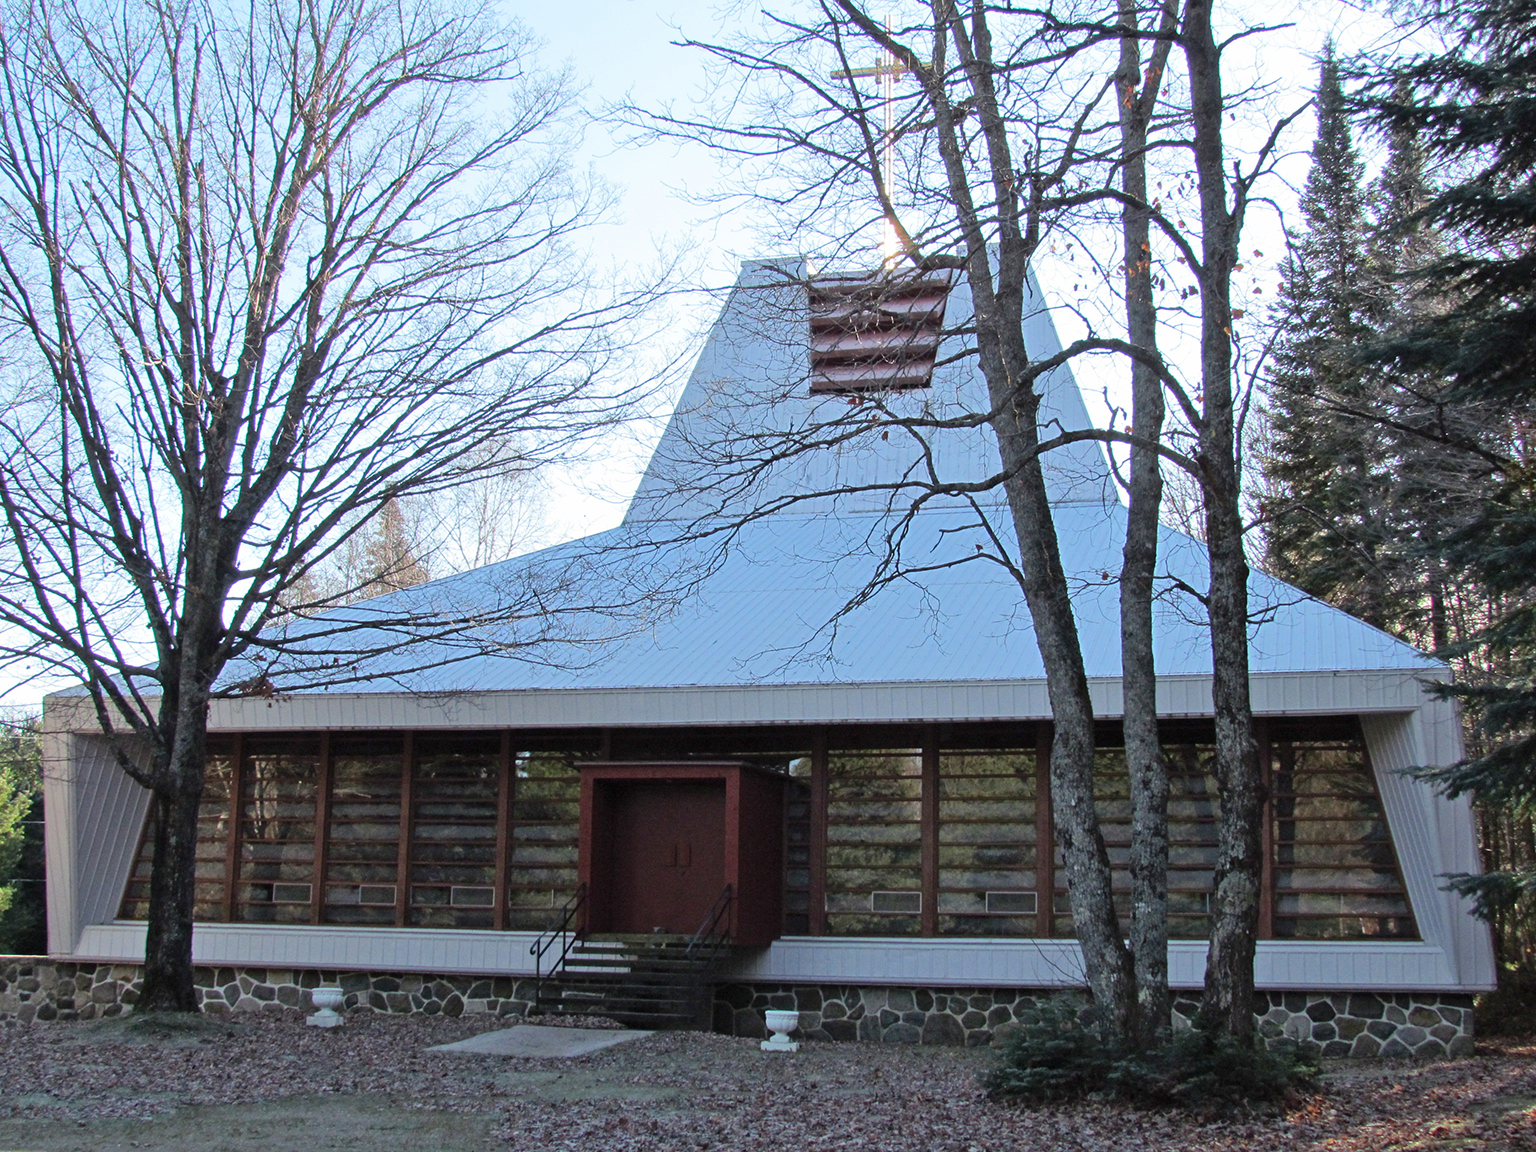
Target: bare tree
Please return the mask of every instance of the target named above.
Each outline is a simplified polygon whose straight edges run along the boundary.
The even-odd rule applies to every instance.
[[[917,510],[1004,493],[1013,536],[993,531],[978,506],[975,527],[990,537],[967,562],[1000,562],[1019,580],[1046,672],[1054,725],[1050,778],[1074,921],[1092,994],[1121,1036],[1156,1035],[1166,1022],[1166,777],[1157,738],[1150,625],[1163,464],[1179,468],[1196,485],[1212,569],[1208,589],[1189,588],[1210,618],[1222,813],[1213,938],[1203,1023],[1241,1039],[1250,1036],[1262,801],[1247,682],[1247,568],[1244,555],[1231,278],[1246,210],[1287,119],[1232,174],[1220,122],[1236,99],[1223,91],[1209,0],[1173,4],[1088,0],[1023,8],[936,0],[884,12],[855,0],[823,0],[767,14],[762,35],[698,45],[738,78],[715,88],[715,107],[701,115],[628,111],[650,131],[705,141],[728,156],[759,203],[773,206],[785,237],[836,265],[866,260],[871,232],[886,234],[886,278],[964,275],[975,309],[951,335],[977,363],[990,392],[985,410],[943,413],[891,393],[858,395],[842,412],[820,410],[806,423],[691,446],[711,464],[714,520],[786,459],[900,434],[913,444],[911,468],[864,486],[895,514],[872,549],[877,565],[850,609],[885,585],[961,561],[915,559],[902,553]],[[1129,449],[1130,522],[1121,577],[1127,743],[1138,823],[1130,948],[1112,900],[1109,863],[1093,806],[1094,716],[1041,458],[1087,438]],[[1090,332],[1057,355],[1043,356],[1026,337],[1030,312],[1042,306],[1029,286],[1029,262],[1084,228],[1096,240],[1086,253],[1108,282],[1112,220],[1124,266],[1125,328]],[[1132,368],[1133,418],[1128,428],[1062,431],[1042,412],[1040,383],[1050,371],[1082,355],[1116,353]],[[946,477],[931,444],[938,432],[989,428],[1000,447],[1001,471],[981,480]],[[1183,179],[1193,155],[1198,195],[1191,229],[1148,190],[1148,169]],[[1195,372],[1183,375],[1158,350],[1169,318],[1191,320],[1202,350]],[[817,488],[752,504],[748,519],[826,497],[834,489]],[[1185,65],[1179,106],[1159,107],[1170,59]],[[1164,396],[1177,414],[1173,429],[1164,430]],[[696,530],[730,534],[701,515]],[[1174,266],[1196,286],[1174,286]]]
[[[375,636],[472,640],[492,620],[508,652],[552,636],[543,590],[507,588],[501,603],[434,606],[425,598],[317,618],[285,615],[315,571],[386,509],[514,464],[524,470],[558,456],[619,414],[624,389],[603,383],[616,349],[610,326],[635,312],[639,296],[592,292],[571,239],[602,202],[567,171],[573,103],[566,78],[538,70],[527,38],[449,0],[307,0],[239,6],[215,0],[160,0],[124,7],[79,0],[17,0],[0,12],[0,324],[6,334],[5,411],[0,420],[0,644],[14,663],[79,680],[102,731],[148,752],[118,751],[122,768],[152,792],[155,834],[143,1007],[195,1010],[191,957],[194,847],[210,699],[344,679]],[[327,656],[321,669],[288,644],[295,633]]]
[[[1153,607],[1163,488],[1163,458],[1153,445],[1161,442],[1165,411],[1159,349],[1150,212],[1148,148],[1178,16],[1175,0],[1164,0],[1154,17],[1158,33],[1143,69],[1143,12],[1135,0],[1119,0],[1119,65],[1115,82],[1120,131],[1120,188],[1126,197],[1120,206],[1127,339],[1148,357],[1131,361],[1131,425],[1141,442],[1130,447],[1127,525],[1120,582],[1123,725],[1134,834],[1130,848],[1132,899],[1130,932],[1138,1006],[1136,1028],[1148,1040],[1165,1032],[1171,1023],[1168,960],[1169,779],[1158,727],[1154,650]]]
[[[974,315],[960,320],[961,356],[978,363],[989,393],[985,411],[944,412],[893,393],[861,394],[851,406],[830,405],[795,427],[711,429],[707,438],[691,445],[696,491],[710,495],[693,531],[731,533],[721,527],[825,498],[829,490],[812,488],[754,504],[744,518],[729,508],[786,459],[806,452],[827,453],[898,434],[913,445],[913,466],[860,490],[884,499],[893,515],[882,539],[871,543],[876,568],[849,610],[887,584],[960,562],[1000,562],[1017,581],[1030,610],[1054,716],[1050,782],[1074,921],[1093,997],[1119,1035],[1136,1031],[1135,971],[1113,901],[1110,862],[1093,805],[1094,719],[1069,585],[1058,543],[1042,456],[1076,440],[1130,435],[1057,430],[1041,412],[1043,378],[1075,356],[1092,351],[1135,351],[1125,339],[1089,337],[1055,358],[1036,357],[1025,339],[1027,320],[1043,306],[1029,280],[1028,264],[1055,221],[1050,204],[1076,190],[1081,165],[1109,163],[1114,144],[1088,126],[1105,120],[1113,70],[1085,78],[1066,67],[1088,43],[1113,43],[1113,28],[1050,44],[1033,16],[1002,14],[1007,43],[994,42],[993,9],[940,2],[917,6],[910,21],[888,22],[855,0],[827,0],[800,15],[772,14],[772,35],[753,42],[698,45],[760,85],[766,107],[753,106],[749,94],[718,119],[639,115],[652,130],[704,139],[735,156],[772,161],[759,194],[781,208],[787,228],[801,243],[820,235],[833,259],[867,259],[861,238],[877,227],[887,234],[889,288],[900,292],[902,279],[958,273],[968,282]],[[984,542],[965,560],[915,560],[902,552],[918,511],[953,499],[972,510]],[[939,433],[990,430],[1002,459],[999,474],[962,480],[946,475],[930,448]],[[906,90],[883,105],[859,79],[860,74],[901,74]],[[1001,494],[1013,532],[998,532],[980,502]],[[860,69],[871,46],[884,62]],[[880,276],[867,289],[878,306]]]

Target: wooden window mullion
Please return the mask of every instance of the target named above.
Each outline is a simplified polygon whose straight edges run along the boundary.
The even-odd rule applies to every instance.
[[[938,929],[939,846],[939,754],[937,728],[931,725],[925,729],[922,746],[920,807],[921,867],[921,931],[924,936],[936,936]]]
[[[412,798],[415,762],[415,746],[414,733],[409,731],[404,734],[403,743],[400,820],[397,859],[397,885],[395,915],[396,926],[405,926],[408,903],[413,804]]]
[[[331,788],[331,734],[324,731],[321,735],[321,743],[316,788],[313,862],[310,922],[316,925],[321,924],[328,836],[330,792]]]
[[[811,758],[810,803],[810,825],[808,833],[809,891],[809,930],[811,935],[820,936],[826,934],[826,896],[829,772],[828,734],[825,728],[818,728],[814,735]]]
[[[1055,869],[1054,864],[1055,835],[1050,782],[1050,764],[1053,730],[1049,722],[1041,722],[1036,725],[1035,801],[1036,839],[1035,861],[1037,902],[1036,934],[1041,937],[1052,937],[1054,930]]]
[[[494,897],[495,903],[493,926],[495,930],[505,930],[507,924],[510,882],[511,815],[515,792],[515,780],[512,769],[512,732],[502,731],[498,763],[498,792],[496,810],[496,833]]]
[[[229,785],[229,825],[226,849],[225,872],[225,890],[222,914],[224,922],[233,922],[235,917],[236,895],[238,876],[241,818],[244,766],[244,747],[243,734],[235,733]]]

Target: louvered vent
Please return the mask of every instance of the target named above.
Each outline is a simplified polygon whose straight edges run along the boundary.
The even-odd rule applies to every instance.
[[[812,281],[810,288],[811,336],[811,392],[816,393],[848,393],[908,389],[928,386],[932,376],[951,279],[945,274],[911,274],[902,276],[823,277]]]

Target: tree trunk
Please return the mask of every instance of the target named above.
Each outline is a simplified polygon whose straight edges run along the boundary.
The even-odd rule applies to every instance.
[[[1032,388],[1019,382],[1020,371],[1028,362],[1022,336],[1023,279],[1006,279],[994,295],[985,252],[971,252],[970,279],[977,304],[979,360],[988,385],[1003,468],[1009,477],[1005,487],[1018,542],[1025,596],[1045,670],[1054,726],[1050,771],[1054,818],[1065,867],[1076,935],[1082,949],[1090,991],[1107,1024],[1119,1036],[1133,1035],[1135,1014],[1134,970],[1113,903],[1110,865],[1093,800],[1095,738],[1093,713],[1068,584],[1062,566],[1038,444],[1038,398]],[[1038,852],[1051,852],[1051,845],[1037,845]]]
[[[198,817],[203,781],[200,756],[196,772],[174,774],[181,786],[156,792],[153,797],[155,824],[143,986],[138,1005],[140,1011],[197,1012],[192,955],[192,942]]]
[[[1158,731],[1152,616],[1154,570],[1157,557],[1162,480],[1160,457],[1154,448],[1133,445],[1130,451],[1129,501],[1120,585],[1123,727],[1132,812],[1132,835],[1129,860],[1132,888],[1130,935],[1137,1001],[1136,1035],[1144,1042],[1155,1040],[1170,1028],[1167,907],[1169,782]],[[1146,150],[1148,127],[1161,76],[1161,56],[1156,49],[1142,89],[1140,41],[1135,35],[1122,37],[1117,84],[1120,114],[1122,191],[1137,202],[1147,204]],[[1156,312],[1152,284],[1149,211],[1126,203],[1122,209],[1128,342],[1150,352],[1157,352]],[[1161,381],[1149,365],[1132,360],[1132,428],[1137,436],[1153,443],[1160,439],[1164,413]],[[1139,29],[1137,0],[1120,0],[1120,24]]]
[[[1201,205],[1202,245],[1201,293],[1202,299],[1201,374],[1205,408],[1197,439],[1210,573],[1208,607],[1212,646],[1217,778],[1221,807],[1215,875],[1214,916],[1199,1025],[1246,1043],[1254,1036],[1254,960],[1262,869],[1263,784],[1253,732],[1249,687],[1247,577],[1236,448],[1232,376],[1230,276],[1236,259],[1237,217],[1228,208],[1222,132],[1223,103],[1219,53],[1211,31],[1211,0],[1188,0],[1182,42],[1189,68],[1195,161]]]
[[[1051,791],[1074,921],[1091,992],[1106,1024],[1120,1036],[1130,1036],[1136,1011],[1133,964],[1113,905],[1110,867],[1093,800],[1094,718],[1069,589],[1063,567],[1039,452],[1038,408],[1023,331],[1029,258],[1035,249],[1038,220],[1022,225],[1020,193],[1025,182],[1013,156],[1007,122],[996,93],[997,75],[985,5],[973,6],[965,16],[952,4],[934,4],[935,52],[931,62],[907,61],[924,80],[953,207],[965,247],[965,269],[975,309],[977,360],[987,384],[1005,480],[1004,487],[1018,542],[1022,586],[1045,671],[1055,729],[1051,759]],[[969,81],[975,118],[986,153],[990,187],[985,211],[978,209],[971,181],[971,137],[963,144],[956,111],[934,75],[947,76],[943,47],[946,28]],[[870,35],[890,49],[889,34],[849,0],[839,0],[843,10]]]
[[[153,795],[155,827],[147,918],[144,978],[138,1008],[143,1011],[197,1012],[192,942],[196,884],[196,858],[199,810],[204,787],[207,737],[207,697],[196,675],[187,676],[185,663],[172,662],[176,675],[168,677],[160,706],[159,726],[162,744],[152,776],[158,783]],[[213,601],[194,596],[194,611],[202,610],[205,621]],[[238,797],[230,797],[231,836],[238,811]],[[186,631],[199,636],[214,636],[213,629],[193,626]]]

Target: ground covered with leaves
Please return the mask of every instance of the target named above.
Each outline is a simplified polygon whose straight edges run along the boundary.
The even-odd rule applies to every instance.
[[[356,1017],[334,1032],[305,1028],[296,1013],[164,1029],[144,1020],[0,1027],[0,1149],[262,1149],[316,1152],[330,1148],[609,1152],[643,1149],[864,1148],[908,1152],[1163,1150],[1313,1149],[1346,1152],[1422,1149],[1536,1149],[1536,1045],[1504,1040],[1469,1059],[1425,1066],[1385,1061],[1331,1064],[1318,1090],[1273,1115],[1150,1113],[1099,1103],[1030,1108],[988,1102],[981,1084],[996,1056],[985,1051],[856,1044],[808,1044],[795,1056],[761,1053],[754,1041],[702,1034],[659,1034],[568,1061],[431,1053],[427,1048],[507,1024],[493,1019]]]

